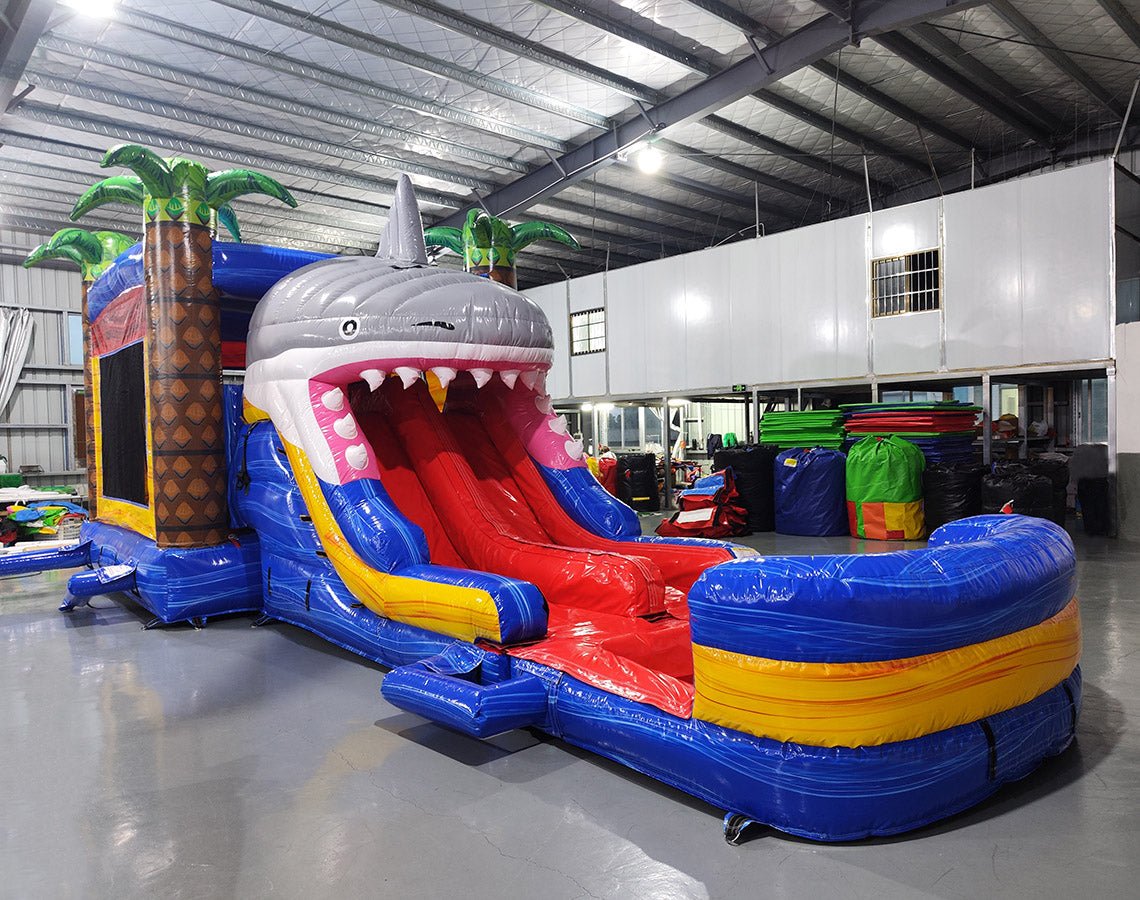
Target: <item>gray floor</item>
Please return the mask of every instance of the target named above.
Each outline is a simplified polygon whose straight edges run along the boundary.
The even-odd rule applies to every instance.
[[[0,582],[0,897],[230,897],[234,896],[563,897],[937,896],[1136,897],[1140,851],[1140,545],[1078,537],[1085,636],[1085,699],[1077,746],[979,808],[904,839],[828,847],[766,833],[737,848],[722,840],[720,812],[608,762],[525,732],[483,743],[449,733],[387,705],[378,694],[382,671],[295,628],[278,624],[251,630],[249,618],[220,619],[201,632],[185,626],[142,633],[143,612],[125,600],[97,599],[98,608],[65,615],[55,612],[67,572]],[[815,541],[766,535],[751,542],[771,552],[840,551],[860,545],[845,538]]]

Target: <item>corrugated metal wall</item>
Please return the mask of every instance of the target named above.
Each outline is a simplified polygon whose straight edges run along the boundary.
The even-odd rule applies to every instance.
[[[70,357],[81,359],[80,349],[71,350],[67,314],[80,312],[80,280],[77,272],[54,269],[24,269],[17,264],[0,263],[0,306],[29,308],[32,312],[34,327],[31,351],[11,401],[0,413],[0,453],[7,457],[10,471],[18,471],[21,466],[40,465],[44,474],[27,477],[28,483],[37,486],[68,484],[85,488],[85,472],[82,459],[75,460],[73,450],[72,393],[83,388],[83,366],[70,364]],[[0,229],[0,243],[6,259],[21,255],[38,241],[32,236]]]

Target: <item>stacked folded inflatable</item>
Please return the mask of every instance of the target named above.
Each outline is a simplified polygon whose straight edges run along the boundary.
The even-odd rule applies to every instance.
[[[969,462],[974,458],[973,443],[977,433],[976,420],[981,408],[957,400],[932,403],[885,404],[843,404],[849,440],[857,440],[864,435],[881,436],[897,435],[910,441],[921,449],[929,463],[950,462]]]
[[[696,481],[691,488],[683,491],[678,495],[679,510],[670,518],[660,523],[657,529],[657,535],[671,537],[691,537],[718,538],[748,534],[748,512],[740,505],[733,470],[726,468]]]
[[[845,434],[843,413],[837,410],[766,412],[760,420],[761,442],[783,449],[818,446],[833,449],[842,449]]]

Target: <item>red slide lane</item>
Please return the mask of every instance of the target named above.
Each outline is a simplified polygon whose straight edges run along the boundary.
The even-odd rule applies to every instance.
[[[711,567],[735,558],[730,551],[719,548],[670,544],[633,543],[611,540],[590,532],[577,523],[552,494],[544,479],[511,426],[495,407],[475,422],[465,415],[462,430],[454,429],[468,455],[474,446],[485,446],[479,451],[481,456],[492,455],[510,470],[515,484],[528,508],[533,510],[540,524],[555,543],[643,557],[658,567],[667,585],[685,594],[702,572]]]
[[[374,451],[381,474],[381,482],[397,508],[410,520],[424,531],[428,544],[430,559],[435,564],[459,568],[470,568],[453,545],[429,498],[424,491],[408,458],[388,421],[379,392],[373,394],[359,384],[359,389],[350,391],[350,404],[363,433]]]
[[[385,384],[384,395],[392,409],[389,422],[440,522],[446,524],[450,542],[470,568],[518,578],[535,584],[550,603],[630,616],[644,615],[664,609],[664,585],[659,574],[643,560],[609,553],[568,548],[543,541],[537,521],[529,523],[525,511],[513,508],[523,500],[504,498],[504,492],[479,481],[422,382],[406,390]]]

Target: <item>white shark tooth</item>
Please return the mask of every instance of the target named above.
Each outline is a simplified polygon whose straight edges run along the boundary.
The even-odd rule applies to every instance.
[[[477,388],[482,388],[490,381],[493,375],[493,370],[486,368],[474,368],[469,370],[475,382]]]
[[[542,374],[539,370],[526,370],[521,373],[521,380],[524,386],[530,390],[534,390]]]
[[[348,446],[345,451],[345,459],[352,467],[359,470],[365,468],[368,462],[367,446],[362,443]]]
[[[367,382],[371,391],[377,390],[385,379],[385,373],[377,369],[368,369],[360,371],[360,377]]]
[[[349,414],[334,421],[333,428],[337,435],[346,440],[350,440],[355,439],[358,435],[358,428],[351,414]]]
[[[410,367],[398,367],[393,371],[400,379],[405,389],[408,388],[421,378],[421,371]]]
[[[568,424],[565,416],[561,415],[547,420],[547,425],[552,432],[563,435],[568,435]]]
[[[573,459],[581,459],[583,452],[583,445],[581,441],[573,440],[567,440],[564,445],[564,448],[567,455]]]
[[[544,415],[548,415],[552,413],[553,409],[553,405],[549,395],[543,394],[538,394],[535,398],[535,405],[537,410]]]
[[[320,398],[323,406],[330,411],[339,411],[344,408],[345,395],[341,389],[338,387],[330,390],[322,394]]]
[[[450,367],[438,366],[440,367],[434,367],[430,370],[437,378],[442,388],[446,389],[457,374],[457,370]]]
[[[513,389],[520,374],[519,370],[504,370],[499,372],[500,377],[509,389]]]

